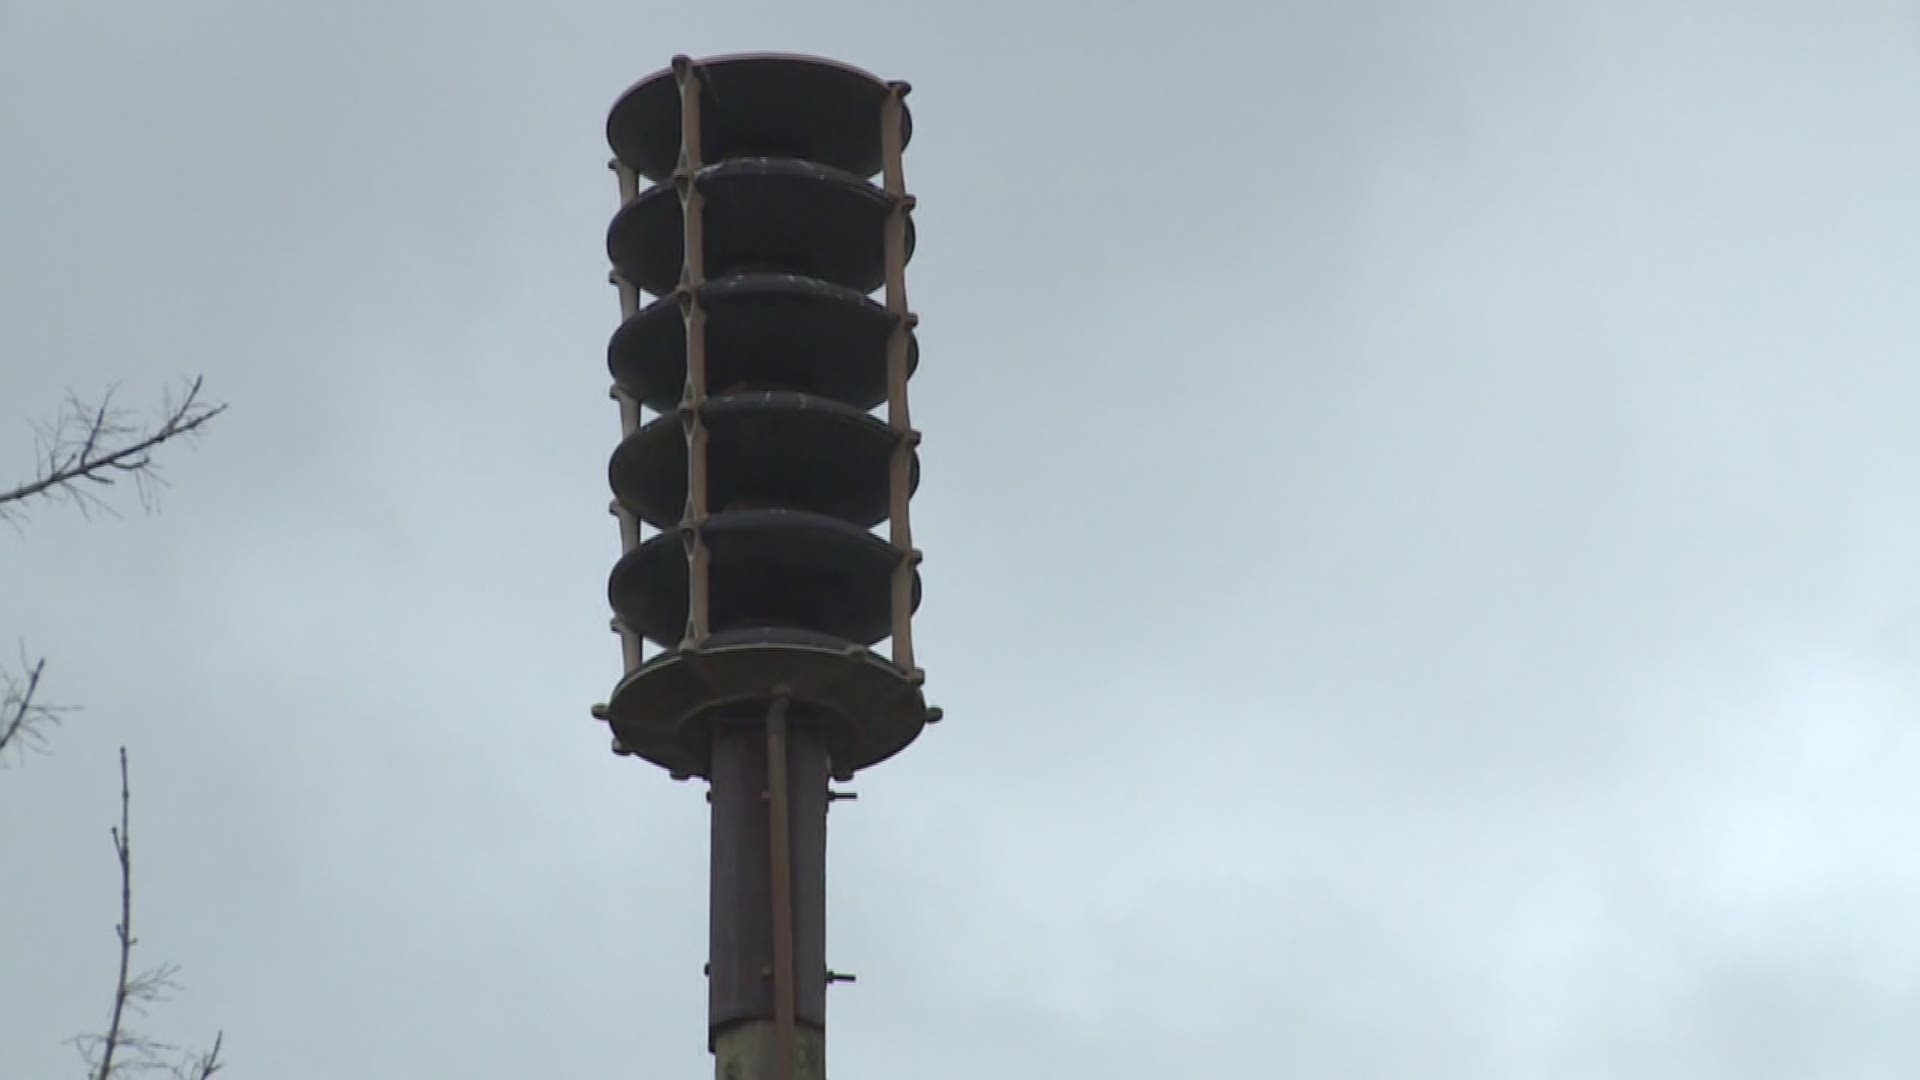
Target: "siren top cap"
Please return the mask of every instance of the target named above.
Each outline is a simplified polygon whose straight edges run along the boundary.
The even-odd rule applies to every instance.
[[[867,178],[883,169],[881,114],[890,84],[859,68],[823,58],[783,53],[741,53],[693,61],[702,89],[701,157],[703,165],[738,156],[792,157],[831,166]],[[616,102],[607,120],[607,140],[618,160],[652,182],[663,182],[675,171],[681,146],[681,104],[673,69],[666,68],[635,83]],[[911,138],[912,120],[902,103],[902,148]]]

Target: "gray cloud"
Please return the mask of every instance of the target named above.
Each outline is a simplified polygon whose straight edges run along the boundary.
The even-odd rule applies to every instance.
[[[0,900],[0,1074],[60,1076],[63,1037],[104,1015],[112,949],[112,746],[132,747],[146,947],[186,965],[187,992],[151,1025],[186,1040],[227,1029],[236,1076],[696,1074],[703,1055],[704,808],[695,790],[613,757],[586,712],[617,671],[602,588],[616,550],[603,469],[617,432],[601,357],[616,316],[600,239],[614,202],[599,126],[615,93],[672,55],[767,47],[832,54],[916,84],[909,180],[923,202],[912,296],[926,319],[914,414],[928,436],[915,533],[929,557],[919,650],[950,721],[870,777],[833,821],[831,955],[862,980],[832,996],[835,1072],[1013,1076],[1301,1073],[1329,1077],[1912,1077],[1920,864],[1904,835],[1919,761],[1913,415],[1919,23],[1901,4],[1295,5],[1149,8],[746,4],[683,15],[586,1],[512,11],[413,1],[296,10],[199,1],[141,10],[0,3],[0,129],[12,164],[0,192],[0,402],[23,419],[119,378],[137,395],[194,370],[235,407],[199,450],[173,455],[163,514],[92,524],[52,511],[6,542],[4,626],[51,656],[56,697],[85,704],[57,748],[0,778],[9,862]],[[27,461],[25,425],[0,429],[0,461]]]

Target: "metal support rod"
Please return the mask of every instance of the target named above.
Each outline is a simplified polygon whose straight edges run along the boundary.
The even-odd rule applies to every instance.
[[[615,619],[615,627],[621,638],[624,669],[629,674],[641,667],[644,658],[642,635]],[[619,405],[623,439],[632,436],[643,424],[641,405],[616,387],[609,393]],[[640,524],[637,517],[615,502],[611,507],[618,520],[624,551],[633,551],[640,544]],[[639,190],[638,173],[616,159],[609,163],[616,176],[623,209],[637,197]],[[632,318],[640,309],[639,290],[616,271],[609,276],[618,289],[622,320]]]
[[[689,481],[682,536],[689,562],[689,612],[682,648],[703,645],[710,632],[710,554],[703,535],[707,516],[708,435],[703,416],[706,397],[706,314],[700,300],[700,288],[705,284],[704,247],[705,234],[704,199],[697,178],[703,163],[701,139],[703,83],[698,68],[685,56],[676,56],[672,64],[680,99],[681,152],[673,180],[682,207],[683,263],[677,294],[686,327],[686,381],[679,412],[688,447]]]
[[[788,793],[787,722],[788,699],[783,695],[773,699],[766,721],[767,745],[769,840],[773,926],[775,1030],[778,1057],[777,1080],[793,1080],[795,1065],[795,987],[793,921],[793,895]]]
[[[897,441],[890,464],[889,540],[899,555],[892,583],[892,657],[896,665],[911,673],[915,670],[912,636],[912,587],[920,555],[912,547],[909,507],[911,467],[919,436],[912,428],[908,403],[907,366],[910,339],[917,320],[908,307],[905,281],[907,220],[914,202],[905,189],[903,157],[904,99],[910,88],[906,82],[891,82],[881,110],[883,183],[892,207],[885,224],[885,303],[894,322],[887,347],[888,422]]]

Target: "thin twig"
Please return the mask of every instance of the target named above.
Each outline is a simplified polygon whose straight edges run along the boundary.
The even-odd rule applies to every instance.
[[[189,1055],[182,1064],[175,1067],[172,1071],[176,1080],[208,1080],[224,1068],[225,1064],[220,1058],[223,1045],[223,1033],[217,1033],[210,1049],[205,1054]]]
[[[118,972],[110,1021],[104,1034],[79,1037],[73,1040],[87,1064],[92,1080],[112,1080],[117,1077],[164,1071],[179,1080],[207,1080],[225,1066],[220,1057],[224,1037],[218,1034],[210,1050],[203,1054],[188,1053],[132,1029],[132,1017],[145,1014],[148,1006],[167,1000],[177,988],[177,965],[164,965],[135,973],[132,956],[138,941],[132,930],[132,866],[130,832],[130,788],[126,749],[120,748],[121,814],[119,826],[110,831],[120,872],[121,911],[115,934],[119,945]]]
[[[63,714],[72,711],[77,707],[49,705],[40,698],[46,662],[43,658],[30,658],[23,643],[20,649],[20,662],[24,677],[0,670],[0,764],[4,764],[7,750],[44,751],[47,747],[47,729],[60,723]]]
[[[39,497],[70,496],[85,514],[94,508],[111,509],[81,483],[110,486],[122,475],[132,475],[144,501],[151,509],[152,485],[164,484],[151,452],[167,441],[192,436],[228,406],[201,402],[202,378],[194,377],[182,398],[164,402],[160,424],[147,429],[129,421],[124,411],[113,407],[114,387],[109,387],[98,404],[91,405],[71,395],[54,421],[37,427],[40,467],[36,478],[0,492],[0,519],[15,513],[14,505]]]
[[[36,722],[43,710],[34,700],[44,671],[45,661],[43,657],[29,665],[24,684],[11,675],[7,675],[4,705],[0,709],[0,753],[18,740],[23,742],[34,738]]]
[[[121,781],[121,824],[111,833],[120,870],[121,890],[121,919],[116,929],[119,942],[119,972],[110,1023],[101,1048],[95,1080],[106,1080],[113,1075],[114,1055],[119,1048],[126,1008],[133,992],[133,982],[130,978],[130,966],[135,939],[132,933],[130,830],[130,790],[126,749],[122,747],[119,753]]]

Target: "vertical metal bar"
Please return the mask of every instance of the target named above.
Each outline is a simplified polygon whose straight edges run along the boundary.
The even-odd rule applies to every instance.
[[[619,405],[623,440],[640,428],[643,420],[639,403],[615,386],[609,393]],[[640,634],[615,620],[621,640],[624,667],[627,674],[637,670],[643,660],[643,642]],[[640,307],[638,289],[616,270],[609,277],[617,287],[623,322],[636,314]],[[638,173],[616,159],[609,163],[618,181],[621,204],[623,208],[637,197],[639,189]],[[612,509],[619,522],[623,552],[632,550],[640,544],[639,523],[636,517],[615,502]]]
[[[795,983],[793,923],[793,896],[787,742],[787,697],[775,697],[767,717],[768,814],[773,926],[775,1031],[779,1060],[777,1076],[780,1080],[793,1080],[795,1065]]]
[[[677,297],[685,320],[687,377],[679,412],[688,447],[689,487],[681,534],[689,560],[689,621],[682,647],[699,647],[710,634],[710,554],[703,535],[708,513],[708,433],[702,416],[706,397],[706,316],[698,293],[705,282],[704,251],[704,200],[696,179],[703,163],[701,140],[702,79],[689,57],[675,56],[673,68],[680,97],[681,151],[674,179],[683,217],[683,262]]]
[[[888,392],[888,422],[897,439],[890,467],[890,542],[899,554],[892,583],[892,653],[895,664],[911,673],[915,670],[912,637],[912,586],[920,555],[912,547],[909,507],[911,465],[920,435],[912,429],[908,399],[908,346],[918,318],[909,310],[905,284],[907,219],[914,202],[905,190],[903,155],[904,99],[910,88],[906,82],[891,82],[881,110],[883,183],[893,205],[885,226],[885,302],[893,321],[887,352]]]

